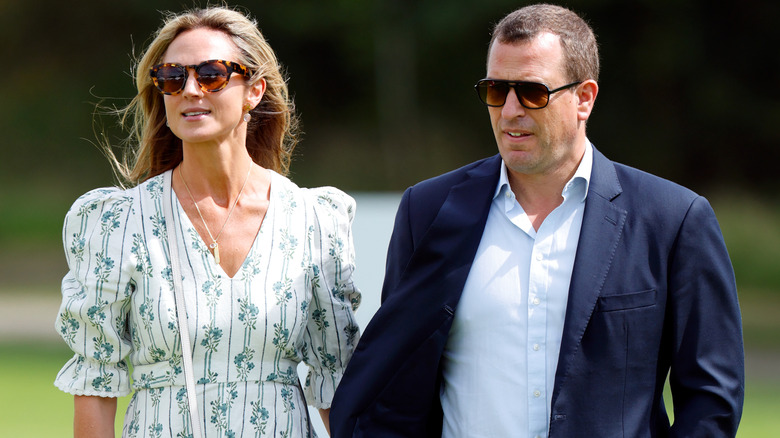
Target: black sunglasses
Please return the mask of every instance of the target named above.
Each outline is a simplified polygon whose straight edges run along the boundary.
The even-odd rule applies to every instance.
[[[555,89],[551,90],[545,85],[540,83],[520,81],[512,81],[484,79],[477,82],[475,89],[480,100],[489,107],[502,107],[505,103],[509,90],[513,88],[518,99],[521,105],[528,109],[541,109],[548,105],[551,94],[579,85],[582,81],[574,82]]]
[[[188,76],[188,69],[194,69],[195,78],[202,90],[209,92],[216,92],[222,90],[227,84],[232,73],[236,73],[246,77],[252,76],[246,66],[234,62],[222,60],[208,60],[196,65],[184,65],[173,63],[158,64],[150,69],[150,75],[154,84],[161,93],[169,95],[175,95],[181,93],[185,86]]]

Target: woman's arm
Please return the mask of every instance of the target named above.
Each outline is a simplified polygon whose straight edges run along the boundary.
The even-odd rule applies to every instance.
[[[114,425],[117,406],[117,399],[92,396],[77,396],[74,396],[74,438],[97,438],[114,437]]]
[[[330,436],[330,431],[329,418],[330,410],[329,408],[327,409],[319,409],[319,412],[326,430],[329,436]]]

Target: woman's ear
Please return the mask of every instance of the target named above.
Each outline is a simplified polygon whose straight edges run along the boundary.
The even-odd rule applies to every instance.
[[[266,90],[267,84],[266,79],[262,78],[249,87],[248,91],[247,102],[251,106],[250,110],[255,108],[260,102]]]

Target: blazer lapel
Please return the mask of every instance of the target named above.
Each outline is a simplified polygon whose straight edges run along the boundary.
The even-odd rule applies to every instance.
[[[616,246],[622,234],[627,215],[627,211],[617,206],[612,202],[622,191],[613,163],[594,148],[594,162],[579,241],[572,274],[562,340],[552,399],[554,403],[568,374],[571,361],[579,348],[581,340],[595,307],[606,277],[611,267]]]
[[[482,235],[500,170],[501,158],[497,155],[468,171],[463,181],[453,186],[428,230],[416,245],[418,249],[413,256],[409,266],[414,267],[405,273],[406,280],[418,284],[410,285],[412,290],[426,290],[437,289],[445,291],[444,304],[454,309],[459,299]],[[430,287],[438,283],[439,287]],[[434,282],[427,285],[421,283]],[[441,287],[443,281],[445,288]]]

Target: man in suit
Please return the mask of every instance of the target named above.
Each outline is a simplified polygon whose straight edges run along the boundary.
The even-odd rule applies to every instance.
[[[536,5],[519,9],[506,17],[494,29],[488,55],[487,76],[475,86],[488,110],[499,154],[413,186],[402,196],[389,249],[381,306],[365,331],[332,403],[331,428],[334,437],[583,437],[734,436],[741,416],[744,388],[744,361],[740,314],[733,271],[713,210],[705,199],[674,183],[610,161],[589,142],[584,129],[598,95],[598,49],[592,30],[577,14],[558,6]],[[667,375],[673,396],[674,423],[670,425],[662,395]]]

